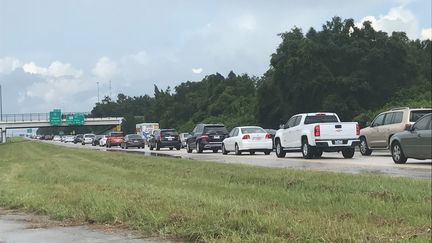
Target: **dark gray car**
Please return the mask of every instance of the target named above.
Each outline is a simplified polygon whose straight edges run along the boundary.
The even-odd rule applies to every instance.
[[[409,128],[405,131],[397,133],[392,136],[390,141],[392,157],[395,163],[400,164],[406,163],[407,158],[424,159],[432,159],[432,126],[431,122],[432,112],[420,118],[411,128]]]

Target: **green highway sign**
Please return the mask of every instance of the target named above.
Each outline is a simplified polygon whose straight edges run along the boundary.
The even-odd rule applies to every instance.
[[[74,115],[70,115],[66,116],[66,124],[71,125],[84,125],[85,121],[85,117],[83,113],[75,113]]]
[[[32,133],[32,129],[30,128],[31,129],[27,129],[27,133],[31,134]]]
[[[54,110],[50,112],[49,119],[50,124],[54,126],[58,126],[61,125],[62,119],[62,114],[60,109],[54,109]]]

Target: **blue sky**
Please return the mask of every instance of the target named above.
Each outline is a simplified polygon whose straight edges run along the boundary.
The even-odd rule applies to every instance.
[[[307,30],[310,26],[319,29],[324,22],[337,15],[343,18],[352,18],[359,24],[364,20],[371,20],[375,28],[388,32],[405,30],[410,38],[431,38],[431,0],[335,1],[201,1],[196,0],[170,1],[142,1],[78,0],[74,1],[46,0],[31,1],[15,0],[0,0],[0,83],[3,87],[4,113],[31,112],[46,112],[54,108],[61,108],[68,111],[90,111],[97,100],[97,81],[100,86],[100,97],[109,94],[108,86],[111,79],[113,96],[120,92],[130,95],[153,94],[153,83],[162,88],[171,87],[188,80],[195,81],[216,72],[226,75],[230,71],[260,76],[268,69],[270,56],[281,42],[277,34],[297,26]]]

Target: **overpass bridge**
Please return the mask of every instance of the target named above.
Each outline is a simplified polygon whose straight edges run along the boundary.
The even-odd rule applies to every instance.
[[[7,129],[20,129],[31,128],[54,127],[65,127],[72,126],[66,122],[66,116],[70,114],[75,114],[71,112],[72,113],[63,113],[62,116],[61,123],[57,125],[50,124],[50,113],[38,113],[16,114],[3,114],[0,118],[0,130],[1,134],[0,139],[0,143],[6,143],[6,133]],[[98,118],[94,117],[90,117],[90,113],[84,113],[85,117],[84,124],[77,126],[116,126],[122,124],[124,117],[102,117]]]

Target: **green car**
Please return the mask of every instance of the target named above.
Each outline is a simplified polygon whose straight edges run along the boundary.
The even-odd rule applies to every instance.
[[[425,115],[421,118],[411,127],[402,132],[397,133],[392,136],[390,140],[391,147],[391,152],[393,160],[396,164],[405,164],[408,158],[421,159],[432,159],[432,126],[431,121],[432,113],[430,113]]]

